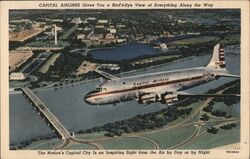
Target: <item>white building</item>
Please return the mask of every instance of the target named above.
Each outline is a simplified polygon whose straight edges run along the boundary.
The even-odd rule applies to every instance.
[[[104,29],[106,27],[103,25],[96,25],[95,28]]]
[[[76,24],[80,24],[84,21],[80,20],[82,19],[78,17],[78,18],[71,19],[73,20],[71,22]]]
[[[103,38],[103,34],[91,34],[89,37],[90,40],[93,41],[97,41]]]
[[[86,28],[85,26],[83,30],[86,31],[91,31],[92,29],[91,28],[86,26]]]
[[[81,39],[81,40],[85,38],[87,36],[84,34],[78,34],[77,37],[77,39]]]
[[[108,20],[105,20],[102,19],[98,20],[98,23],[103,24],[107,24],[108,22]]]
[[[167,49],[167,45],[165,43],[161,43],[160,46],[160,48],[165,49]]]
[[[114,39],[115,38],[113,34],[109,33],[107,33],[105,38],[108,39]]]
[[[117,39],[117,43],[127,42],[126,41],[126,39]]]
[[[46,21],[53,22],[57,22],[62,23],[63,21],[63,19],[46,19]]]
[[[94,17],[89,17],[85,20],[94,21],[97,19]]]
[[[32,28],[38,28],[43,27],[47,24],[44,22],[35,22],[33,23],[32,24]]]
[[[187,35],[200,35],[200,32],[187,32]]]
[[[180,24],[183,24],[188,23],[184,20],[178,19],[180,20],[176,21]]]
[[[119,70],[120,68],[121,67],[116,64],[101,64],[100,67],[105,68],[107,68],[111,70]]]
[[[9,30],[10,32],[15,31],[16,27],[16,25],[9,25]]]
[[[13,72],[14,73],[11,73],[9,78],[11,79],[9,80],[25,80],[27,77],[27,75],[21,72]]]
[[[13,23],[22,23],[27,22],[25,23],[30,22],[31,22],[30,19],[21,19],[17,20],[12,20],[8,22]]]
[[[122,24],[118,24],[117,23],[116,28],[125,28],[126,26]]]
[[[88,20],[84,20],[83,23],[84,24],[88,24],[89,23]]]
[[[116,34],[114,33],[116,33],[116,29],[110,29],[110,33]]]

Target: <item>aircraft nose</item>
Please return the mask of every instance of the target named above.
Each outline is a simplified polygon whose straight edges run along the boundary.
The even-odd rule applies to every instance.
[[[84,102],[88,104],[92,104],[92,103],[89,97],[87,95],[83,97],[85,98],[82,100],[86,101]]]
[[[84,102],[90,105],[95,105],[99,104],[95,101],[94,100],[92,96],[89,96],[92,94],[89,94],[85,95],[83,100],[86,101]]]

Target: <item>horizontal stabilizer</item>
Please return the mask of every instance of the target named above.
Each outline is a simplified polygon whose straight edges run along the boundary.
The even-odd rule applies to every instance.
[[[227,77],[240,78],[240,76],[238,75],[227,73],[224,74],[222,73],[215,76],[220,77]]]
[[[240,94],[178,94],[177,97],[179,99],[188,98],[203,97],[240,97]]]
[[[105,79],[108,80],[117,80],[120,78],[115,76],[100,70],[95,70],[95,72]]]

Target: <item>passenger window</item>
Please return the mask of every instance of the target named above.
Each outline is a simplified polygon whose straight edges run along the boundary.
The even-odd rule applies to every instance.
[[[101,88],[97,87],[96,90],[97,91],[101,91]]]

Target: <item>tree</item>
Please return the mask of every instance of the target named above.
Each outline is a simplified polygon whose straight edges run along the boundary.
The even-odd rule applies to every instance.
[[[233,123],[231,124],[224,125],[219,128],[223,129],[231,129],[237,125]]]
[[[207,130],[208,133],[216,134],[219,130],[217,129],[218,128],[212,127],[208,129]]]
[[[200,119],[204,121],[208,121],[209,120],[209,116],[205,113],[203,114],[202,114]]]
[[[110,137],[114,137],[114,133],[110,132],[108,132],[103,135]]]
[[[222,117],[226,116],[226,112],[221,111],[217,110],[216,111],[212,111],[212,113],[211,114],[215,116]]]

